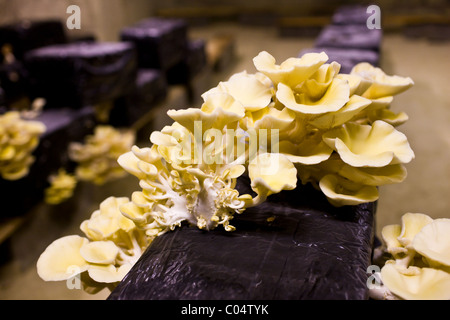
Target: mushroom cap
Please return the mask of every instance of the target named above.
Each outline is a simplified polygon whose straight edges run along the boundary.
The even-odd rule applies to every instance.
[[[447,266],[450,266],[450,219],[441,218],[443,219],[436,219],[422,228],[413,239],[412,244],[413,249],[433,262]]]
[[[388,252],[394,255],[401,253],[406,253],[407,249],[402,247],[401,243],[398,240],[399,235],[400,237],[401,231],[401,225],[388,225],[383,227],[381,234],[384,241],[386,245],[387,249]]]
[[[400,235],[398,236],[398,240],[404,247],[409,246],[412,242],[414,238],[422,229],[424,227],[433,221],[433,219],[427,215],[422,213],[405,213],[402,217],[402,227]]]
[[[99,265],[95,265],[91,267],[88,271],[90,277],[95,281],[101,283],[113,283],[120,282],[130,270],[133,266],[130,264],[125,264],[117,268],[112,265],[103,266]]]
[[[298,144],[293,143],[287,140],[282,140],[279,144],[279,152],[287,157],[291,162],[295,163],[299,163],[309,165],[316,164],[320,163],[329,159],[333,151],[329,146],[322,141],[317,141],[317,139],[305,139],[302,143]]]
[[[284,155],[277,153],[263,153],[254,158],[249,164],[248,169],[252,187],[257,193],[260,188],[268,190],[270,194],[279,192],[282,190],[291,190],[295,188],[297,183],[297,170],[291,161]]]
[[[246,111],[256,111],[264,108],[269,105],[272,99],[272,91],[271,87],[260,81],[255,75],[249,74],[245,71],[237,73],[230,77],[228,81],[224,82],[220,82],[218,86],[204,93],[202,96],[205,102],[211,94],[221,93],[226,93],[230,95],[244,107]]]
[[[323,136],[324,141],[332,148],[338,152],[342,160],[352,166],[357,167],[382,167],[390,164],[407,163],[411,161],[414,157],[414,153],[409,144],[406,136],[402,133],[398,131],[391,125],[382,121],[376,121],[371,125],[362,125],[355,123],[347,123],[341,126],[326,132]]]
[[[329,112],[335,112],[342,108],[349,100],[350,87],[347,81],[341,79],[335,78],[331,82],[324,94],[318,99],[310,99],[317,94],[314,92],[307,92],[307,94],[297,95],[295,91],[290,87],[282,83],[278,84],[278,89],[276,95],[277,98],[284,106],[293,111],[300,114],[317,115]]]
[[[208,129],[214,128],[222,130],[226,125],[239,120],[245,116],[245,109],[241,103],[228,93],[224,92],[215,92],[207,95],[204,103],[201,108],[191,108],[179,110],[169,110],[167,113],[169,117],[180,124],[194,134],[198,131],[197,127],[199,122],[201,122],[201,130],[199,133],[203,134]],[[159,145],[158,141],[151,140],[152,142]],[[174,138],[175,145],[177,141]]]
[[[317,128],[322,129],[328,129],[339,126],[349,121],[356,115],[369,106],[372,102],[365,98],[356,95],[352,95],[347,103],[343,107],[336,111],[325,113],[308,121],[308,122]]]
[[[69,279],[87,270],[89,266],[88,262],[83,257],[80,253],[81,247],[89,242],[88,239],[75,235],[67,236],[56,240],[50,244],[40,256],[37,262],[37,271],[39,276],[46,281],[60,281]]]
[[[275,87],[280,83],[283,83],[293,88],[309,78],[329,59],[325,52],[317,53],[307,53],[299,58],[290,58],[286,60],[279,65],[276,65],[276,61],[274,57],[266,51],[261,51],[253,60],[254,64],[257,70],[271,79]]]
[[[114,242],[110,241],[95,241],[93,242],[87,243],[82,246],[80,250],[80,253],[83,258],[90,263],[97,264],[114,264],[114,263],[119,252],[119,248],[115,244]]]
[[[386,75],[384,71],[365,62],[358,64],[354,66],[350,74],[354,75],[355,74],[360,76],[372,82],[372,85],[365,91],[363,96],[365,97],[374,99],[388,96],[392,96],[400,93],[410,88],[414,83],[412,79],[408,77],[401,77],[396,75],[392,76]]]
[[[319,183],[319,187],[326,196],[331,204],[337,207],[348,205],[357,205],[363,203],[372,202],[377,200],[379,195],[378,190],[375,186],[369,186],[356,183],[334,174],[330,174],[323,176]]]
[[[441,270],[429,268],[417,268],[417,271],[412,273],[404,272],[393,264],[386,264],[381,270],[382,283],[387,286],[390,291],[401,298],[409,300],[450,300],[450,274]]]

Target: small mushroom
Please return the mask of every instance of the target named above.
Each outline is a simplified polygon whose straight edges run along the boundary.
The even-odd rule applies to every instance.
[[[381,234],[387,248],[387,252],[395,256],[399,254],[406,254],[407,250],[406,248],[402,247],[402,245],[398,240],[399,235],[400,237],[401,231],[401,225],[388,225],[383,227]]]
[[[48,246],[44,252],[40,256],[37,262],[37,271],[39,276],[46,281],[60,281],[69,279],[87,270],[89,266],[88,262],[83,257],[80,252],[81,247],[88,243],[88,239],[75,235],[67,236],[56,240]]]
[[[421,230],[425,226],[432,222],[434,220],[426,214],[418,213],[405,213],[402,217],[402,227],[400,235],[398,236],[398,240],[404,247],[408,247],[412,242],[414,238]]]
[[[227,93],[220,92],[208,95],[204,103],[201,108],[190,108],[182,110],[169,110],[167,114],[174,120],[186,128],[192,133],[197,133],[196,126],[200,121],[202,125],[200,133],[203,135],[205,131],[212,128],[216,128],[221,130],[227,125],[237,121],[244,117],[245,113],[245,110],[241,103],[236,100],[230,95]],[[158,141],[151,141],[154,143],[159,145]]]
[[[119,248],[111,241],[96,241],[87,243],[82,246],[80,250],[80,253],[83,258],[90,263],[97,264],[104,264],[106,265],[111,264],[115,264],[114,263],[119,252]]]
[[[248,74],[244,70],[243,72],[237,73],[230,77],[228,81],[224,82],[220,82],[218,86],[204,93],[202,97],[206,102],[211,94],[219,93],[222,92],[230,95],[244,107],[246,111],[253,112],[264,108],[269,105],[272,99],[272,89],[264,83],[259,80],[255,75]]]
[[[297,170],[291,161],[284,155],[276,153],[264,153],[257,156],[249,163],[248,168],[249,176],[251,180],[251,188],[259,195],[253,199],[249,206],[254,206],[264,201],[270,194],[278,193],[283,190],[291,190],[295,189],[297,182]]]
[[[271,79],[276,88],[279,83],[283,83],[288,86],[293,88],[311,77],[324,63],[328,61],[328,57],[325,52],[317,53],[307,53],[299,58],[290,58],[286,60],[279,65],[277,65],[274,57],[266,51],[261,51],[253,60],[256,69]]]
[[[331,204],[337,207],[348,205],[355,205],[368,202],[372,202],[378,199],[379,194],[377,188],[373,186],[360,185],[349,180],[334,174],[328,174],[321,179],[319,183],[320,188]]]
[[[392,164],[407,163],[411,161],[414,157],[414,153],[409,144],[405,135],[397,130],[389,124],[382,121],[376,121],[371,125],[361,125],[354,123],[347,123],[339,127],[326,132],[323,136],[324,141],[332,148],[338,152],[342,160],[348,164],[355,167],[380,167]]]
[[[350,74],[355,74],[360,76],[372,82],[372,85],[364,92],[363,96],[371,99],[375,99],[388,96],[392,96],[401,93],[409,88],[415,84],[412,79],[408,77],[392,76],[386,75],[384,71],[365,62],[358,64],[354,66]]]
[[[384,285],[386,285],[391,292],[403,299],[412,300],[450,300],[450,274],[441,270],[429,268],[421,268],[409,267],[415,269],[415,271],[410,273],[398,267],[394,264],[386,264],[381,270],[381,277]]]
[[[436,219],[426,225],[417,233],[412,242],[412,247],[420,254],[426,258],[429,264],[433,267],[440,267],[441,264],[450,268],[450,219],[441,218],[443,219]]]
[[[331,83],[328,88],[320,98],[313,98],[317,94],[314,92],[309,92],[309,91],[298,93],[290,87],[282,83],[279,84],[276,96],[279,102],[289,109],[297,113],[312,115],[317,115],[329,112],[335,112],[342,108],[349,100],[350,87],[347,81],[336,78],[331,81]]]
[[[113,265],[103,266],[96,265],[91,267],[88,271],[90,277],[95,281],[101,283],[116,283],[122,281],[126,274],[131,270],[132,266],[131,264],[125,264],[117,268]]]

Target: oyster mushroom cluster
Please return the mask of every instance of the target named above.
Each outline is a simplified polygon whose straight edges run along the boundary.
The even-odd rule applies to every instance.
[[[287,112],[291,117],[291,122],[286,128],[280,128],[279,152],[285,155],[297,168],[299,178],[303,184],[311,183],[321,190],[334,206],[353,205],[378,200],[378,186],[401,182],[406,178],[405,164],[410,162],[414,157],[414,153],[409,144],[406,136],[395,128],[407,120],[406,113],[395,114],[391,109],[393,96],[406,90],[414,84],[410,77],[388,76],[379,68],[374,67],[367,63],[361,63],[355,66],[350,74],[339,74],[340,66],[337,62],[326,63],[329,57],[324,53],[310,53],[298,58],[291,58],[278,65],[273,57],[266,52],[262,52],[253,60],[257,69],[269,78],[275,90],[271,107],[280,112]]]
[[[127,173],[118,165],[117,160],[120,155],[128,151],[134,143],[135,139],[135,134],[133,130],[117,129],[108,125],[100,125],[94,128],[94,134],[86,137],[84,143],[72,142],[69,146],[68,153],[71,160],[77,163],[76,174],[77,179],[84,181],[88,181],[98,185],[102,185],[107,182],[124,176]]]
[[[40,138],[45,132],[46,128],[44,124],[38,121],[26,120],[22,119],[19,112],[11,111],[0,116],[0,176],[6,180],[19,180],[27,175],[31,166],[35,160],[33,152],[39,144]]]
[[[443,218],[433,219],[426,214],[418,213],[407,213],[402,216],[401,225],[397,224],[385,226],[382,230],[382,237],[384,241],[384,251],[388,254],[389,258],[381,270],[381,279],[383,287],[371,289],[371,297],[378,299],[434,300],[450,300],[450,219]]]
[[[147,246],[149,241],[144,231],[138,229],[132,221],[123,216],[119,209],[121,205],[128,203],[129,199],[125,197],[121,198],[109,197],[102,202],[99,209],[93,212],[90,218],[82,222],[80,228],[85,236],[74,235],[66,236],[56,240],[48,246],[37,262],[37,271],[40,277],[47,281],[70,281],[77,278],[83,285],[83,289],[90,293],[95,293],[106,287],[111,288],[120,281],[137,261]]]
[[[50,186],[45,189],[45,197],[44,199],[46,203],[54,205],[60,204],[73,196],[74,190],[77,184],[77,180],[75,176],[69,173],[64,169],[60,169],[57,174],[50,175],[49,179]]]
[[[336,62],[329,62],[326,53],[309,53],[299,58],[290,58],[278,65],[272,55],[263,51],[253,59],[257,72],[252,75],[246,71],[235,74],[202,95],[203,102],[199,108],[169,110],[168,115],[174,120],[173,124],[152,133],[150,137],[151,147],[133,147],[117,159],[120,166],[138,179],[140,188],[132,194],[129,200],[116,202],[117,209],[133,231],[147,239],[138,243],[150,244],[153,238],[186,223],[209,231],[221,225],[226,231],[233,231],[232,220],[235,214],[242,214],[246,208],[259,205],[273,194],[296,188],[299,180],[304,184],[311,183],[325,194],[330,203],[336,206],[351,205],[378,200],[378,186],[402,181],[406,176],[405,164],[412,160],[414,155],[405,135],[394,128],[408,119],[404,113],[396,114],[390,109],[393,96],[404,91],[414,84],[410,78],[387,75],[380,69],[364,63],[357,65],[350,74],[340,74],[340,65]],[[56,271],[50,268],[53,263],[68,268],[69,261],[62,263],[60,255],[52,254],[60,244],[51,244],[39,259],[40,275],[45,280],[62,279],[52,276]],[[256,195],[240,194],[235,188],[237,179],[246,173],[251,181],[251,187]],[[71,250],[82,263],[97,264],[80,249],[87,244],[77,238],[76,250]],[[79,160],[87,154],[104,152],[100,143],[83,151],[79,145],[73,152]],[[84,171],[90,177],[102,171],[102,165],[88,165]],[[118,245],[116,237],[96,239],[90,241],[111,241]],[[112,263],[111,272],[117,272],[119,264],[111,258]],[[97,282],[101,279],[88,269],[89,276]],[[63,237],[62,242],[75,240]],[[61,268],[58,272],[66,274]]]

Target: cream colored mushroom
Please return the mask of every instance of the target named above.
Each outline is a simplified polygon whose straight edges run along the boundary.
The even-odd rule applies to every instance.
[[[119,209],[121,205],[129,202],[129,199],[125,197],[119,198],[109,197],[100,204],[100,209],[95,211],[91,216],[91,218],[82,222],[80,228],[86,235],[90,239],[96,241],[102,241],[114,236],[117,231],[122,230],[127,232],[135,228],[135,224],[129,219],[122,215]]]
[[[254,206],[264,201],[270,194],[278,193],[283,190],[291,190],[295,189],[297,182],[297,170],[291,161],[284,155],[276,153],[264,153],[257,156],[249,163],[248,168],[249,176],[251,180],[251,188],[259,195],[250,202],[246,202],[250,206]]]
[[[325,93],[319,98],[315,98],[316,92],[304,92],[298,93],[288,86],[282,83],[279,84],[276,96],[279,102],[289,109],[297,113],[311,115],[317,115],[329,112],[335,112],[342,108],[349,100],[350,88],[347,81],[335,78],[331,83]]]
[[[237,73],[230,77],[228,81],[224,82],[220,82],[218,86],[204,93],[202,97],[206,102],[211,94],[214,94],[222,92],[229,94],[244,107],[246,111],[253,112],[264,108],[269,105],[272,99],[272,88],[259,80],[255,75],[249,74],[245,71]]]
[[[400,236],[401,232],[401,225],[386,225],[388,226],[384,226],[381,232],[382,238],[384,241],[388,252],[395,256],[395,255],[400,254],[405,254],[407,251],[407,249],[401,246],[403,245],[398,241],[398,237]]]
[[[93,242],[87,243],[82,246],[80,250],[80,253],[83,258],[90,263],[97,264],[114,264],[114,263],[119,252],[119,248],[115,244],[114,242],[110,241],[95,241]]]
[[[193,133],[201,129],[200,133],[203,134],[207,130],[213,128],[222,129],[229,124],[237,121],[244,117],[245,113],[245,110],[241,103],[236,100],[230,95],[226,93],[219,92],[214,94],[209,94],[201,108],[191,108],[180,110],[169,110],[167,115]],[[196,125],[200,122],[202,126],[196,130]]]
[[[263,129],[277,129],[281,131],[286,129],[291,126],[295,118],[295,113],[286,108],[279,110],[272,106],[268,107],[252,113],[247,114],[247,116],[242,120],[245,120],[244,126],[246,130],[250,127],[256,128],[254,130]]]
[[[291,162],[295,163],[299,163],[308,165],[317,164],[327,160],[331,155],[333,151],[330,147],[323,142],[320,138],[318,139],[313,138],[309,139],[305,139],[302,143],[298,144],[293,143],[287,140],[284,140],[279,143],[279,152],[287,157]]]
[[[319,181],[320,188],[328,199],[330,203],[337,207],[348,205],[356,205],[377,200],[379,195],[376,187],[363,185],[358,184],[334,174],[328,174]]]
[[[344,163],[340,168],[338,174],[350,180],[361,184],[375,186],[379,186],[389,184],[402,182],[406,178],[407,174],[405,167],[401,164],[389,165],[382,167],[353,167],[349,165]]]
[[[412,246],[418,253],[427,258],[428,263],[433,267],[439,267],[443,265],[450,268],[450,219],[440,218],[442,219],[436,219],[423,227],[415,236],[412,242]]]
[[[113,265],[103,266],[96,265],[91,267],[88,271],[90,277],[95,281],[101,283],[116,283],[122,281],[126,274],[131,270],[132,266],[131,264],[125,264],[117,268]]]
[[[388,96],[392,96],[401,93],[409,88],[414,85],[413,81],[410,77],[390,76],[386,75],[384,71],[367,63],[363,62],[365,63],[360,63],[354,66],[350,74],[355,74],[360,76],[372,82],[372,85],[367,89],[363,95],[364,97],[374,99]]]
[[[343,107],[336,111],[332,112],[328,112],[307,121],[315,127],[321,129],[328,129],[339,126],[349,121],[359,113],[369,106],[372,102],[369,100],[356,95],[352,95],[347,103]]]
[[[418,213],[405,213],[402,217],[402,227],[400,235],[398,236],[398,240],[404,247],[408,247],[412,242],[414,238],[421,230],[424,227],[434,220],[426,214]]]
[[[37,271],[39,276],[46,281],[60,281],[69,279],[87,270],[89,266],[88,262],[83,257],[80,252],[81,247],[88,243],[88,239],[75,235],[67,236],[56,240],[48,246],[44,252],[40,256],[37,262]]]
[[[384,285],[387,286],[390,291],[401,298],[409,300],[450,300],[450,274],[441,270],[429,268],[414,268],[417,270],[411,273],[405,272],[394,264],[386,264],[381,270],[381,277]]]
[[[328,60],[328,56],[324,52],[320,53],[308,53],[299,58],[290,58],[286,60],[279,65],[277,65],[274,57],[266,51],[261,51],[253,60],[255,66],[258,71],[270,78],[276,88],[279,83],[283,83],[288,86],[293,88],[309,78]]]
[[[414,158],[414,154],[405,135],[397,130],[392,126],[382,121],[376,121],[371,125],[361,125],[354,123],[347,123],[339,127],[326,132],[323,136],[324,141],[332,148],[338,152],[342,160],[352,166],[357,167],[380,167],[392,164],[404,163],[408,163]]]

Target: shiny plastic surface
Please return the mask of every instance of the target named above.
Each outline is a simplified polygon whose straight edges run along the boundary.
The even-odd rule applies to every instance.
[[[231,221],[237,230],[231,233],[218,229],[209,232],[186,226],[158,237],[110,296],[109,300],[162,299],[243,300],[250,299],[277,300],[300,299],[368,299],[367,268],[370,264],[374,237],[374,216],[377,203],[369,203],[357,206],[336,208],[331,206],[320,192],[307,185],[272,196],[262,205],[248,210]],[[249,191],[248,182],[243,177],[238,185],[241,193]]]

